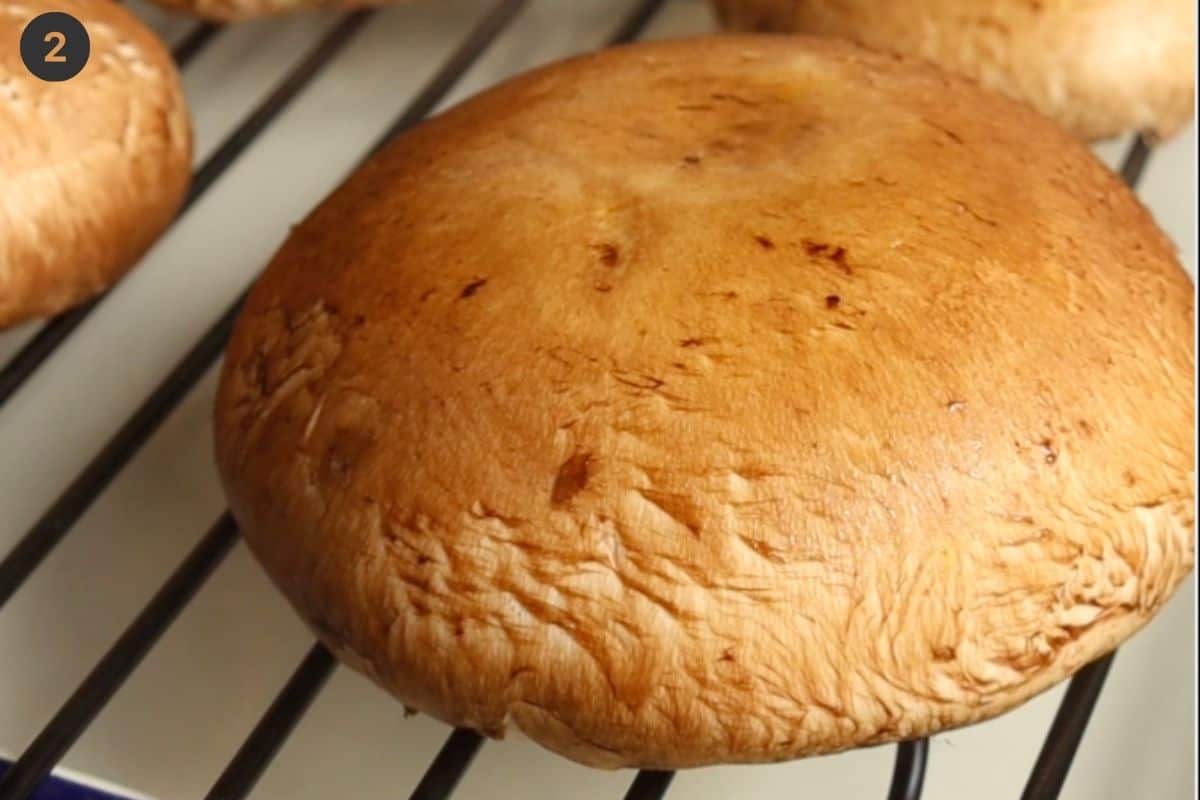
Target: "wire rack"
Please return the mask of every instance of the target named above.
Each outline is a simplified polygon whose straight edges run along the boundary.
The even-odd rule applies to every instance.
[[[0,800],[27,799],[89,726],[234,546],[239,534],[233,518],[224,512],[189,553],[0,780]],[[204,333],[0,561],[0,612],[216,361],[228,337],[241,301],[240,296]],[[301,92],[360,34],[376,10],[346,12],[290,69],[198,167],[179,216],[185,216]],[[336,663],[325,647],[314,643],[206,795],[221,800],[246,797],[325,684]],[[1072,679],[1021,796],[1026,800],[1043,800],[1059,794],[1111,665],[1111,654],[1083,669]],[[517,19],[527,0],[500,0],[487,9],[362,159],[433,111],[500,34]],[[44,324],[0,370],[0,410],[44,366],[106,298],[101,296]],[[449,797],[483,744],[477,732],[452,730],[410,796],[424,800]],[[921,797],[929,751],[927,738],[897,744],[888,799],[915,800]],[[636,40],[663,6],[666,0],[640,0],[623,19],[614,19],[609,45]],[[182,70],[225,32],[220,25],[198,24],[181,39],[172,52]],[[623,796],[631,800],[665,797],[674,777],[670,771],[639,771]],[[1125,155],[1120,175],[1135,187],[1152,152],[1139,137]]]

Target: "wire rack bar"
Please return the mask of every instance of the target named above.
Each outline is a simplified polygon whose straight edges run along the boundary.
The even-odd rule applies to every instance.
[[[204,373],[222,347],[233,321],[223,318],[215,339],[211,331],[200,341],[206,347],[198,354],[194,348],[135,412],[0,562],[0,609],[4,605],[97,498]],[[245,150],[258,135],[323,68],[354,38],[375,11],[369,10],[350,13],[334,26],[240,126],[230,135],[197,172],[183,207],[185,212]],[[40,335],[15,358],[25,370],[37,368],[25,363],[26,351],[36,350],[35,359],[43,360],[99,303],[103,296],[56,319],[42,331],[52,330],[53,343]]]
[[[410,800],[443,800],[451,795],[484,743],[482,737],[474,731],[466,729],[455,729],[447,739],[410,796]]]
[[[218,147],[195,172],[175,221],[182,217],[211,187],[257,137],[353,38],[375,11],[371,9],[348,14],[311,49]],[[0,373],[0,408],[6,403],[107,296],[106,292],[57,316],[42,327],[9,361]],[[187,61],[195,56],[220,29],[211,25],[201,25],[184,39],[177,50]],[[0,590],[0,606],[4,598]]]
[[[507,2],[499,2],[479,22],[399,116],[372,145],[365,156],[356,164],[357,168],[384,147],[391,139],[415,125],[433,111],[496,38],[528,4],[527,0],[515,0]]]
[[[1022,800],[1053,800],[1059,796],[1116,653],[1112,653],[1090,664],[1073,677],[1056,715],[1022,795]]]
[[[91,671],[82,683],[9,770],[0,777],[0,800],[26,800],[112,697],[212,572],[223,560],[237,540],[237,528],[230,515],[224,515],[202,539]]]
[[[283,743],[331,675],[335,666],[334,658],[323,645],[317,644],[312,647],[239,750],[206,796],[206,800],[239,800],[249,794]]]
[[[1142,136],[1138,136],[1131,145],[1125,156],[1119,169],[1119,173],[1123,181],[1131,188],[1136,188],[1140,181],[1151,154],[1151,149],[1146,138]]]
[[[902,742],[898,744],[891,785],[889,791],[888,800],[921,800],[928,758],[929,738],[922,738],[917,740]]]
[[[172,50],[172,55],[178,69],[182,70],[206,47],[221,29],[218,25],[207,23],[202,23],[193,28]]]
[[[665,796],[675,775],[675,771],[645,770],[640,770],[624,796],[625,800],[659,800]]]
[[[622,20],[612,34],[607,42],[607,46],[611,47],[629,43],[638,38],[664,5],[665,0],[651,0],[647,2],[641,2]]]
[[[58,315],[41,327],[36,334],[13,355],[0,373],[0,409],[11,398],[38,368],[77,327],[88,315],[99,301],[99,296]]]

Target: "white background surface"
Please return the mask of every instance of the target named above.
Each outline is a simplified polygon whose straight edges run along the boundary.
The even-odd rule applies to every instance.
[[[263,265],[289,230],[344,174],[488,7],[484,0],[399,5],[377,15],[366,30],[253,145],[0,414],[0,551],[6,551]],[[211,463],[209,414],[215,381],[209,374],[0,615],[0,751],[20,752],[224,507]],[[311,643],[240,544],[68,756],[65,764],[164,798],[202,797]],[[1190,579],[1158,618],[1120,652],[1063,795],[1069,798],[1190,798],[1194,766],[1194,579]],[[401,708],[349,670],[339,669],[260,783],[256,798],[389,798],[407,796],[449,731],[425,717],[404,718]],[[193,109],[200,161],[338,16],[309,14],[228,29],[186,70],[184,81]],[[933,739],[926,798],[1017,798],[1059,700],[1061,687],[993,722]],[[679,775],[670,798],[883,798],[895,749],[886,747],[780,765],[707,769]],[[599,45],[633,3],[629,0],[535,0],[459,85],[450,102],[536,63]],[[620,798],[633,773],[589,771],[513,739],[486,744],[455,797]],[[1140,194],[1178,245],[1193,277],[1196,264],[1195,125],[1152,157]],[[647,33],[656,38],[711,29],[707,6],[695,0],[671,0]],[[135,8],[170,40],[178,39],[192,24],[138,4]],[[1,362],[34,330],[28,327],[0,335]],[[1110,165],[1120,157],[1124,142],[1098,148]]]

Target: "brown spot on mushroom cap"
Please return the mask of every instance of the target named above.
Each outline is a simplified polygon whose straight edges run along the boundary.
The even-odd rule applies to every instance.
[[[598,254],[602,264],[608,267],[614,267],[620,262],[620,250],[618,245],[608,242],[595,245],[594,248]]]
[[[556,506],[564,505],[586,488],[590,475],[591,454],[585,452],[574,454],[561,465],[555,477],[551,493],[551,505]]]
[[[475,279],[464,286],[459,295],[460,299],[466,299],[475,295],[477,291],[487,284],[487,278],[481,278],[479,279]]]

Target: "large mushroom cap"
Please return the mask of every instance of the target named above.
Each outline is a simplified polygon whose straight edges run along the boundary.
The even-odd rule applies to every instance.
[[[295,230],[249,297],[229,349],[217,406],[217,456],[233,510],[267,571],[327,644],[413,708],[496,735],[512,723],[545,745],[589,764],[667,767],[780,759],[918,735],[992,716],[1042,690],[1114,646],[1148,620],[1190,568],[1193,548],[1192,290],[1168,243],[1130,192],[1075,139],[1027,108],[932,70],[829,41],[747,36],[637,45],[563,62],[494,88],[405,135],[362,169]]]

